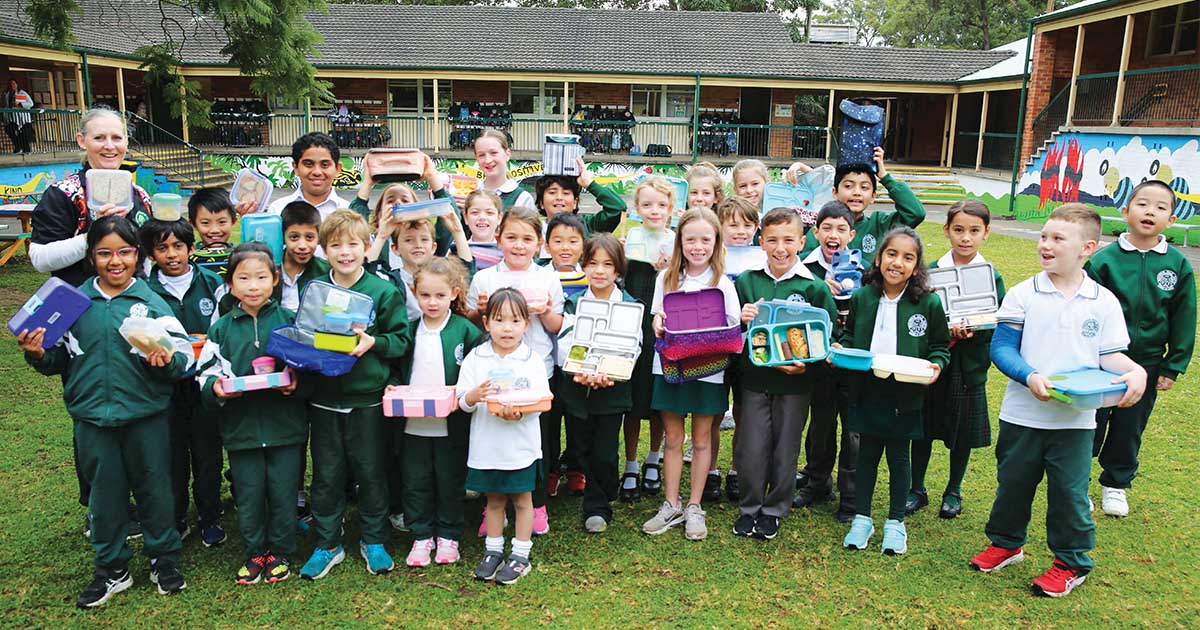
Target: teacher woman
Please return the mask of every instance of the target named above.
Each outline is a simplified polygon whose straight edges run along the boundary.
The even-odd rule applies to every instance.
[[[118,112],[98,106],[83,113],[76,136],[76,143],[86,154],[81,170],[49,186],[33,211],[29,253],[32,264],[38,271],[51,274],[75,286],[79,285],[91,275],[84,263],[87,230],[95,219],[112,214],[124,215],[138,228],[152,216],[149,195],[134,183],[132,210],[107,204],[93,212],[88,209],[85,173],[88,169],[118,169],[126,156],[128,145],[125,120]]]

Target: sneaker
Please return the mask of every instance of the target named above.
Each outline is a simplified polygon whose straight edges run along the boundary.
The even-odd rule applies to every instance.
[[[720,422],[719,429],[721,431],[730,431],[736,429],[736,423],[731,410],[728,410]]]
[[[486,505],[483,509],[482,516],[483,516],[478,532],[478,537],[482,538],[487,536],[487,525],[486,520],[487,510]],[[510,524],[506,513],[504,521],[504,527],[506,527]]]
[[[863,550],[867,548],[870,539],[873,535],[875,531],[871,518],[864,515],[856,515],[853,520],[850,530],[844,539],[843,546],[848,549]]]
[[[410,531],[406,524],[404,514],[402,513],[396,513],[388,516],[389,523],[394,530],[402,532],[406,532]]]
[[[149,578],[152,583],[156,585],[159,594],[164,595],[176,594],[186,589],[186,582],[175,563],[167,560],[154,559],[151,563],[151,569]]]
[[[905,505],[905,514],[909,515],[913,514],[922,508],[928,505],[928,494],[927,490],[910,490]]]
[[[706,514],[699,504],[690,504],[684,509],[685,527],[685,538],[696,541],[703,540],[707,537],[707,530],[705,518]]]
[[[807,483],[796,491],[793,501],[793,507],[798,509],[812,506],[831,501],[837,497],[830,485],[817,483],[816,485]]]
[[[79,595],[76,601],[76,606],[80,608],[89,608],[102,606],[111,596],[130,588],[133,584],[132,576],[127,569],[104,569],[96,568],[94,578],[90,585]]]
[[[970,561],[969,566],[980,572],[989,573],[1020,562],[1025,559],[1021,548],[1013,549],[1007,549],[999,547],[993,544],[977,555]]]
[[[394,561],[386,551],[383,544],[368,544],[360,540],[360,554],[366,562],[366,569],[369,574],[374,575],[382,574],[391,571],[394,567]]]
[[[284,581],[290,577],[290,563],[287,557],[270,555],[263,572],[268,583],[274,583]]]
[[[484,557],[474,571],[474,577],[478,580],[494,580],[498,571],[503,561],[503,555],[499,552],[485,551]]]
[[[127,540],[132,540],[141,538],[143,535],[142,529],[140,521],[135,518],[131,517],[127,526]]]
[[[692,464],[694,454],[692,445],[689,445],[682,455],[682,459],[683,463],[688,464]]]
[[[235,583],[241,585],[250,585],[258,583],[262,577],[263,572],[267,563],[270,559],[268,554],[264,554],[259,556],[249,558],[237,572],[235,580]]]
[[[761,514],[755,520],[753,531],[753,536],[762,540],[773,540],[778,534],[782,520],[776,516]]]
[[[636,473],[624,473],[621,480],[621,484],[619,492],[619,500],[626,502],[635,502],[641,499],[640,482],[640,476]],[[631,488],[625,482],[630,479],[634,482]]]
[[[1125,489],[1103,487],[1102,499],[1102,510],[1106,515],[1114,517],[1127,517],[1129,510]]]
[[[584,493],[586,486],[586,477],[582,472],[575,470],[570,470],[566,472],[568,493],[573,496],[580,496]]]
[[[587,533],[597,534],[606,531],[609,522],[602,516],[594,515],[587,518],[584,524],[584,528]]]
[[[345,558],[344,548],[340,545],[331,551],[318,547],[313,552],[309,559],[303,566],[300,573],[301,579],[316,580],[325,577],[332,568],[342,562]]]
[[[739,477],[736,471],[729,471],[726,476],[726,484],[725,489],[728,500],[735,503],[740,501],[740,488]]]
[[[960,493],[952,492],[948,492],[943,495],[943,500],[939,512],[939,517],[943,519],[951,519],[955,518],[962,513],[962,497]]]
[[[206,526],[201,526],[200,534],[203,545],[207,548],[219,545],[227,539],[227,535],[224,529],[218,523]]]
[[[643,464],[641,474],[641,488],[643,493],[651,495],[657,494],[661,489],[662,483],[661,464]],[[649,470],[653,470],[655,474],[652,478],[646,474]]]
[[[1086,579],[1087,575],[1070,568],[1056,559],[1049,570],[1034,581],[1031,586],[1031,590],[1034,595],[1053,597],[1062,597],[1071,593],[1073,589],[1083,583]]]
[[[702,501],[710,503],[715,502],[719,502],[721,495],[721,477],[719,472],[714,471],[710,471],[707,475],[702,495]]]
[[[795,484],[796,490],[799,490],[810,484],[809,483],[810,477],[808,473],[804,470],[798,470],[795,477]]]
[[[460,555],[457,541],[438,537],[437,541],[435,563],[439,565],[444,565],[456,563],[460,560]]]
[[[190,525],[186,520],[176,523],[176,528],[179,534],[181,541],[186,539],[192,532]]]
[[[1089,495],[1088,498],[1089,513],[1095,511],[1095,507],[1092,499]]]
[[[743,537],[749,537],[753,534],[755,522],[755,516],[743,513],[738,517],[733,526],[733,535]]]
[[[664,501],[655,516],[643,524],[642,528],[643,532],[649,535],[659,535],[664,533],[671,528],[675,527],[683,523],[684,519],[684,514],[683,509],[679,506],[673,506],[668,502]]]
[[[524,557],[510,554],[508,561],[496,572],[494,578],[497,583],[508,585],[514,584],[522,577],[528,574],[532,568],[530,561]]]
[[[884,524],[883,530],[882,553],[886,555],[903,555],[907,550],[907,534],[904,522],[892,519],[887,519]]]
[[[562,477],[562,473],[556,470],[550,472],[547,477],[547,497],[557,497],[559,487]]]
[[[547,506],[541,506],[533,509],[533,522],[532,533],[539,536],[548,534],[550,530],[550,526],[548,520]]]
[[[426,538],[428,539],[415,540],[406,559],[407,566],[416,568],[428,566],[431,562],[431,555],[435,548],[435,542],[433,538]]]

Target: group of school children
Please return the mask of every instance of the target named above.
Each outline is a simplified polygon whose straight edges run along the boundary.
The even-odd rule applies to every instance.
[[[277,266],[268,247],[251,241],[232,249],[219,276],[194,261],[229,242],[239,215],[223,190],[199,190],[189,201],[189,221],[151,221],[137,230],[121,216],[96,219],[87,234],[87,260],[97,275],[80,286],[93,305],[58,344],[43,352],[41,328],[18,336],[28,362],[43,374],[62,374],[82,471],[92,483],[88,520],[97,571],[77,605],[92,608],[131,586],[128,501],[132,491],[153,581],[164,595],[186,587],[178,566],[182,539],[189,535],[187,482],[191,474],[204,545],[219,544],[221,444],[245,550],[237,584],[285,581],[301,535],[311,532],[314,550],[298,573],[320,580],[347,557],[342,538],[348,501],[356,501],[361,527],[358,549],[370,574],[390,572],[389,529],[411,530],[410,568],[457,563],[467,493],[487,496],[479,533],[486,545],[474,577],[510,585],[531,571],[532,536],[550,531],[546,503],[561,487],[582,496],[583,528],[598,535],[613,521],[612,502],[662,493],[663,502],[641,529],[656,536],[680,525],[690,541],[707,537],[704,502],[720,498],[719,427],[731,403],[736,425],[725,492],[740,506],[733,534],[773,540],[790,510],[840,498],[836,517],[850,526],[843,546],[866,550],[875,531],[872,504],[881,458],[888,462],[888,515],[882,526],[882,552],[903,555],[909,544],[904,519],[929,503],[925,478],[934,439],[946,444],[951,465],[938,516],[954,519],[963,509],[962,483],[971,450],[992,444],[985,386],[991,363],[1008,377],[996,443],[998,487],[986,531],[991,545],[969,563],[987,573],[1021,560],[1035,488],[1047,477],[1047,542],[1054,556],[1052,568],[1032,583],[1035,594],[1063,596],[1089,575],[1095,528],[1088,499],[1091,455],[1100,456],[1104,512],[1123,516],[1155,390],[1168,390],[1190,360],[1196,319],[1192,268],[1161,234],[1173,221],[1174,193],[1158,181],[1141,184],[1123,211],[1130,227],[1117,243],[1098,249],[1100,226],[1096,212],[1071,203],[1054,210],[1038,238],[1041,273],[1004,292],[995,333],[949,323],[926,269],[979,263],[991,220],[984,204],[969,200],[951,206],[944,229],[951,250],[930,265],[916,231],[926,213],[908,187],[889,175],[879,149],[873,164],[838,167],[832,200],[811,224],[792,208],[759,213],[768,172],[761,162],[745,159],[732,168],[732,198],[712,165],[692,166],[685,212],[675,213],[674,186],[650,176],[635,187],[633,211],[645,229],[670,230],[670,242],[653,263],[628,259],[615,231],[628,210],[620,196],[591,177],[543,176],[533,196],[508,177],[509,148],[503,134],[488,130],[473,145],[484,179],[439,221],[396,222],[390,206],[418,199],[410,186],[392,183],[369,205],[375,183],[367,169],[357,197],[347,204],[333,191],[341,154],[330,137],[315,132],[296,140],[292,157],[300,189],[267,208],[282,217],[285,255]],[[753,322],[763,301],[784,300],[824,310],[832,323],[834,346],[925,359],[935,372],[928,387],[835,368],[823,362],[759,367],[744,350],[723,370],[694,381],[667,380],[655,342],[666,330],[665,294],[718,287],[729,321]],[[306,287],[318,280],[371,297],[374,317],[357,335],[354,368],[338,378],[294,370],[288,386],[252,392],[227,392],[223,379],[252,374],[273,330],[292,324]],[[629,381],[562,371],[581,298],[644,304],[639,356]],[[1097,366],[1118,375],[1128,388],[1117,409],[1083,413],[1049,399],[1051,374]],[[449,417],[384,418],[382,398],[398,385],[455,385],[459,405]],[[174,334],[177,352],[134,353],[116,330],[128,316],[175,318],[179,330],[208,337],[196,360],[183,334]],[[487,403],[503,389],[553,391],[553,409],[539,414]],[[830,275],[833,252],[859,248],[864,260],[862,287],[851,292]],[[755,245],[765,251],[765,265],[729,277],[724,248]],[[450,196],[428,156],[422,178],[435,198]],[[588,288],[565,298],[559,272],[584,273]],[[897,210],[869,212],[879,181],[886,187]],[[682,493],[686,417],[690,418],[690,494]],[[475,260],[478,245],[496,247],[501,259],[486,269]],[[639,469],[637,442],[648,417],[651,445]],[[602,207],[594,214],[577,214],[583,189]],[[313,463],[309,496],[303,490],[308,449]],[[509,502],[515,534],[505,557]],[[797,163],[785,173],[790,180],[808,168]]]

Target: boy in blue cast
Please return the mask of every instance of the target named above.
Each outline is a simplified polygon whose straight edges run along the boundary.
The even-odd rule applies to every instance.
[[[1034,495],[1044,475],[1047,480],[1047,544],[1055,556],[1051,568],[1030,586],[1035,595],[1063,597],[1084,581],[1095,565],[1088,554],[1095,544],[1095,528],[1087,497],[1095,423],[1095,411],[1082,411],[1050,399],[1051,375],[1082,369],[1101,369],[1121,375],[1113,380],[1128,386],[1117,406],[1130,407],[1141,397],[1146,385],[1146,371],[1124,354],[1129,341],[1121,306],[1115,296],[1083,273],[1083,261],[1095,251],[1102,226],[1097,212],[1081,204],[1071,202],[1054,210],[1042,229],[1037,251],[1043,272],[1016,285],[1004,298],[991,346],[991,360],[1010,380],[1001,406],[999,435],[996,446],[998,488],[986,529],[991,545],[969,562],[977,571],[990,572],[1024,560],[1023,550]]]
[[[1129,355],[1147,371],[1147,390],[1137,405],[1127,408],[1105,408],[1097,411],[1093,456],[1098,457],[1102,470],[1099,481],[1103,489],[1101,507],[1108,516],[1125,517],[1129,512],[1126,493],[1137,473],[1141,440],[1159,391],[1168,391],[1190,363],[1194,347],[1197,317],[1196,294],[1193,270],[1186,256],[1168,244],[1161,232],[1174,223],[1175,193],[1167,183],[1149,179],[1135,187],[1127,206],[1122,211],[1129,227],[1117,242],[1101,249],[1089,259],[1084,269],[1091,278],[1114,293],[1121,303],[1131,340]]]
[[[227,536],[219,522],[222,454],[222,444],[216,419],[198,411],[200,407],[199,383],[194,378],[184,378],[175,384],[171,398],[170,425],[171,471],[176,525],[182,539],[191,533],[188,517],[188,482],[190,477],[198,514],[200,536],[205,547],[219,545]],[[139,231],[143,249],[155,263],[146,279],[147,285],[165,301],[189,335],[207,335],[210,326],[220,316],[218,305],[228,289],[218,276],[188,261],[194,246],[193,226],[184,220],[166,221],[151,219]]]

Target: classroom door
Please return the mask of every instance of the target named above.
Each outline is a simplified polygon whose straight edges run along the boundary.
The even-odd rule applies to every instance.
[[[768,125],[770,120],[770,113],[771,93],[770,88],[741,88],[740,115],[741,123],[745,125]],[[769,129],[755,128],[740,128],[739,133],[738,154],[745,156],[767,156]]]

